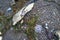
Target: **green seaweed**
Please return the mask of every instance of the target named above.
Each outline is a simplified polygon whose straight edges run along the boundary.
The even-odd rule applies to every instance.
[[[36,23],[38,17],[36,16],[34,17],[32,17],[27,23],[29,27],[26,29],[26,33],[29,39],[32,40],[36,40],[35,37],[36,35],[35,34],[34,27]]]
[[[2,15],[2,17],[0,14],[0,33],[1,31],[3,35],[7,30],[10,30],[8,29],[12,26],[11,23],[11,18],[9,18],[6,16]]]
[[[38,17],[36,15],[35,17],[31,17],[30,21],[29,19],[27,23],[29,26],[34,26],[36,22]]]

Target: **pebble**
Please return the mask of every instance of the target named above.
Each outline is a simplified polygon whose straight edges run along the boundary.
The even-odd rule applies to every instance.
[[[47,26],[49,24],[46,23],[45,25]]]
[[[47,27],[44,28],[48,29],[48,24],[46,22],[45,26]]]
[[[10,6],[7,10],[7,12],[11,11],[12,9]]]

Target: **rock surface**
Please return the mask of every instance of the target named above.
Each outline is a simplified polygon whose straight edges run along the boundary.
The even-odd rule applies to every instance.
[[[28,40],[28,38],[26,34],[22,32],[17,32],[13,30],[8,30],[4,35],[2,40]]]
[[[39,0],[35,3],[35,5],[32,11],[27,14],[28,17],[30,17],[30,16],[38,16],[39,17],[37,21],[37,24],[41,24],[41,25],[44,25],[44,27],[46,27],[46,25],[45,25],[47,23],[47,27],[48,27],[48,29],[50,32],[48,32],[48,35],[52,35],[52,34],[50,34],[51,30],[53,30],[53,29],[55,30],[55,29],[60,29],[60,12],[59,12],[60,8],[59,8],[60,6],[58,4],[54,2],[48,2],[49,1]],[[38,39],[38,40],[45,40],[46,39],[46,40],[53,40],[53,38],[50,38],[50,39],[46,38],[47,37],[46,34],[45,34],[46,32],[44,33],[45,36],[43,36],[43,37],[41,36],[43,33],[41,33],[41,35],[39,33],[40,37],[39,36],[38,37],[41,38],[42,37],[42,39]],[[56,1],[57,1],[57,0]],[[27,18],[27,17],[26,17]],[[28,20],[28,19],[27,20]],[[50,37],[50,36],[49,36]],[[45,38],[45,39],[44,38]]]
[[[5,14],[3,15],[10,16],[11,16],[13,11],[7,12],[7,10],[10,6],[11,8],[12,0],[5,0],[7,1],[3,0],[2,1],[0,0],[0,11],[1,11]]]
[[[37,33],[36,40],[53,40],[53,36],[52,38],[53,34],[52,35],[51,30],[54,30],[52,29],[56,30],[56,29],[60,30],[60,5],[58,4],[60,4],[59,0],[55,0],[51,1],[53,0],[47,1],[41,0],[37,0],[39,1],[35,2],[34,8],[29,12],[28,12],[24,18],[25,21],[31,18],[31,16],[38,16],[38,19],[36,24],[42,25],[43,29],[44,30],[40,33]],[[23,38],[27,38],[25,39],[28,40],[27,36],[23,33],[19,32],[18,34],[18,32],[16,33],[13,31],[10,30],[6,32],[3,36],[3,40],[26,40]],[[48,29],[44,29],[46,28],[46,24],[45,26],[46,22],[47,24]],[[56,2],[52,2],[54,1],[55,1]],[[51,35],[51,36],[50,37],[50,35]]]

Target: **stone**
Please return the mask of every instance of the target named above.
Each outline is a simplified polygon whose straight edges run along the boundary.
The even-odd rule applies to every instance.
[[[5,33],[4,34],[2,40],[28,40],[28,38],[26,34],[22,32],[17,32],[13,30],[9,30]]]
[[[47,36],[47,33],[46,30],[43,28],[42,32],[40,32],[41,29],[40,28],[38,32],[40,32],[40,33],[38,33],[36,34],[36,38],[37,40],[49,40],[48,36],[50,37],[50,40],[54,40],[51,38],[51,36],[53,36],[53,35],[51,35],[51,31],[52,31],[52,29],[60,29],[60,6],[58,5],[59,4],[59,2],[57,2],[57,0],[56,0],[56,2],[48,2],[48,1],[44,1],[44,0],[38,0],[37,2],[36,1],[34,6],[33,8],[32,11],[29,12],[24,16],[25,20],[27,20],[33,17],[32,16],[38,16],[38,20],[37,21],[36,24],[39,24],[40,25],[40,24],[42,25],[48,23],[48,28],[50,28],[48,29],[48,36]],[[24,36],[24,33],[18,32],[16,33],[14,31],[11,31],[11,32],[9,31],[5,33],[3,36],[3,40],[18,40],[21,39],[21,40],[25,40],[26,35],[24,38],[20,36]],[[25,26],[24,27],[22,27],[25,30],[26,27]],[[47,27],[44,25],[44,27]],[[28,40],[28,37],[27,40]],[[55,1],[55,0],[54,0]],[[26,21],[25,22],[26,22]],[[42,26],[43,27],[43,26]],[[51,35],[51,36],[50,36]]]
[[[43,0],[39,0],[35,3],[34,7],[31,12],[30,12],[23,18],[27,18],[28,17],[29,18],[34,15],[34,16],[38,16],[38,19],[36,24],[42,24],[40,25],[46,24],[47,22],[48,26],[48,31],[50,31],[50,33],[52,29],[60,29],[60,10],[59,12],[60,8],[58,7],[60,7],[57,3],[45,1]],[[36,35],[40,36],[38,37],[36,38],[39,40],[46,40],[44,39],[49,40],[47,36],[45,35],[47,35],[45,31],[42,32]],[[45,28],[47,26],[45,25],[44,25]],[[41,36],[42,34],[44,36]],[[29,19],[24,19],[27,20]],[[43,32],[44,32],[44,33],[43,34]],[[52,39],[51,38],[51,40],[52,40]],[[43,27],[43,26],[42,26],[42,27]],[[41,34],[41,35],[40,35],[40,34]]]
[[[4,14],[6,16],[11,16],[13,11],[7,12],[6,10],[12,6],[11,4],[13,4],[12,1],[13,0],[5,0],[7,1],[3,0],[2,1],[0,0],[0,9]]]

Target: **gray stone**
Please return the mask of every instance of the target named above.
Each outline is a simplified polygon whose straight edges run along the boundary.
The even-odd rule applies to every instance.
[[[7,11],[8,8],[12,6],[11,4],[13,4],[12,1],[13,0],[0,0],[0,11],[4,11],[2,12],[7,16],[11,16],[12,15],[12,11],[8,12]]]
[[[59,29],[60,23],[60,12],[57,10],[59,10],[59,6],[57,4],[50,2],[48,2],[40,0],[36,2],[34,8],[31,10],[33,11],[31,11],[26,15],[27,17],[26,18],[34,15],[37,16],[35,15],[39,16],[37,23],[39,24],[43,24],[48,23],[49,29],[52,29],[53,27],[57,29]]]
[[[60,8],[59,8],[60,6],[57,4],[53,2],[48,2],[43,0],[38,0],[35,4],[33,9],[32,9],[32,11],[31,11],[25,16],[25,20],[28,20],[28,19],[26,19],[28,17],[30,18],[31,16],[38,16],[37,24],[42,24],[42,25],[47,23],[48,24],[48,27],[49,28],[48,31],[54,30],[53,29],[60,29],[60,12],[59,12]],[[48,37],[45,34],[41,33],[41,35],[39,34],[38,35],[40,35],[39,37],[38,40],[45,40],[44,37]],[[45,36],[43,36],[43,37],[41,35],[45,35]],[[46,38],[46,40],[49,40]],[[43,26],[46,27],[45,25]],[[42,37],[42,39],[40,37]],[[49,34],[49,33],[48,34]],[[39,38],[40,38],[40,39]],[[52,39],[51,40],[52,40]]]
[[[34,8],[29,12],[25,15],[24,20],[29,20],[31,17],[32,16],[38,16],[37,23],[35,23],[40,25],[41,24],[42,25],[47,23],[49,25],[47,25],[49,33],[48,31],[48,33],[49,37],[51,35],[52,36],[50,32],[51,30],[56,29],[60,29],[60,6],[58,4],[57,0],[56,1],[56,3],[52,2],[50,2],[42,0],[37,0],[39,1],[35,2]],[[27,36],[23,33],[19,32],[15,33],[14,31],[10,31],[10,30],[6,32],[3,36],[3,40],[25,40],[25,38],[28,40]],[[47,34],[46,35],[46,30],[44,28],[43,31],[40,33],[35,34],[37,35],[36,38],[36,40],[49,40]],[[41,27],[46,27],[46,25],[45,25]],[[22,28],[25,30],[25,28],[23,26]],[[52,40],[51,36],[50,39],[51,40]],[[54,1],[55,1],[56,0],[54,0]],[[5,7],[5,6],[4,5],[4,7]],[[26,22],[27,21],[25,21],[25,22]]]
[[[1,40],[28,40],[28,38],[26,34],[22,32],[18,31],[20,32],[17,32],[13,30],[9,30],[3,35],[3,39]]]

